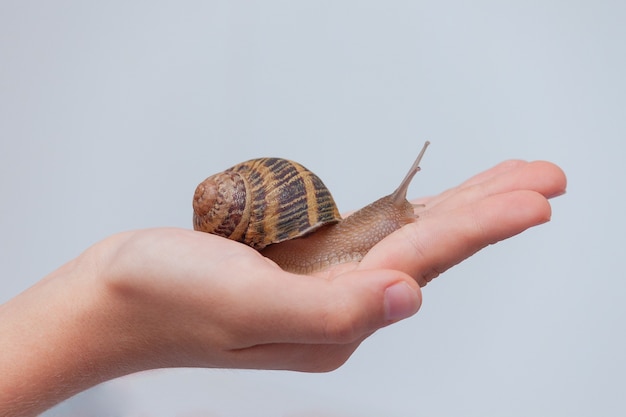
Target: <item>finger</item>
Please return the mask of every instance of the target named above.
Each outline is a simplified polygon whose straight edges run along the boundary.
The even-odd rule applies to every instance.
[[[352,271],[343,274],[332,280],[316,277],[296,275],[282,272],[276,268],[266,274],[254,273],[259,285],[251,285],[245,293],[239,296],[237,315],[230,318],[231,335],[232,339],[231,348],[243,348],[255,345],[274,343],[325,344],[349,344],[378,329],[413,314],[419,309],[421,298],[419,288],[411,278],[402,272],[386,270]]]
[[[507,160],[498,164],[493,167],[473,176],[469,179],[460,184],[460,187],[472,186],[473,185],[484,182],[492,178],[513,170],[521,168],[528,164],[529,162],[521,160]]]
[[[519,161],[509,161],[493,168],[438,196],[433,198],[427,203],[427,207],[421,215],[427,216],[432,212],[454,209],[492,195],[518,190],[533,190],[548,198],[563,194],[566,187],[566,177],[562,170],[557,166],[549,162],[541,161],[526,163]]]
[[[483,187],[488,195],[517,190],[532,190],[537,192],[548,198],[554,197],[560,195],[565,192],[566,184],[566,178],[564,173],[561,168],[551,162],[543,161],[533,161],[519,166],[513,169],[505,171],[485,181],[475,184]]]
[[[359,268],[386,268],[400,270],[414,277],[422,287],[436,276],[465,259],[486,246],[515,235],[531,227],[548,221],[551,214],[550,206],[545,197],[536,191],[521,190],[497,194],[439,215],[423,216],[415,222],[405,226],[382,241],[371,250],[361,262]]]
[[[451,195],[459,191],[458,190],[478,184],[509,171],[519,168],[529,163],[522,160],[507,160],[471,177],[460,184],[441,193],[435,196],[420,197],[411,201],[415,204],[424,204],[428,203],[432,205],[438,201],[444,200]]]

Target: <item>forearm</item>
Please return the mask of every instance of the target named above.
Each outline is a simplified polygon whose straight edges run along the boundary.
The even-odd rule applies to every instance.
[[[119,346],[114,340],[120,337],[120,333],[110,323],[116,314],[105,305],[110,299],[104,293],[107,289],[98,282],[93,266],[82,257],[65,265],[26,291],[0,307],[0,400],[0,416],[34,415],[80,391],[108,379],[118,376],[123,368]]]

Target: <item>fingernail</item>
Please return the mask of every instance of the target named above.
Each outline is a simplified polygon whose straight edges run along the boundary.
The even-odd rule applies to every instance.
[[[389,287],[385,290],[384,301],[385,318],[389,321],[397,321],[411,316],[419,310],[420,304],[420,298],[415,290],[409,286],[406,282],[399,282]]]
[[[550,199],[562,196],[566,194],[566,190],[563,190],[550,194],[547,195],[546,198]]]

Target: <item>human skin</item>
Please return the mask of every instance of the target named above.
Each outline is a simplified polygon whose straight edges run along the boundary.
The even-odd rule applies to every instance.
[[[34,416],[66,398],[103,381],[148,369],[177,367],[280,369],[322,373],[341,366],[365,338],[381,328],[417,313],[421,303],[421,287],[446,270],[490,244],[496,243],[549,220],[552,212],[547,199],[565,193],[566,177],[560,168],[546,161],[527,162],[514,160],[500,164],[439,195],[412,201],[424,205],[417,220],[383,239],[358,263],[340,264],[310,276],[288,274],[250,247],[215,236],[189,230],[166,228],[127,232],[107,237],[2,306],[0,314],[0,416]]]

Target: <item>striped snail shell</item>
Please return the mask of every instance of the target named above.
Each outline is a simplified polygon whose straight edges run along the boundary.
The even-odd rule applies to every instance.
[[[320,178],[301,165],[293,161],[277,158],[259,158],[240,163],[220,173],[210,176],[197,186],[193,202],[194,213],[193,218],[194,229],[214,234],[244,243],[258,250],[262,249],[271,244],[277,243],[307,234],[326,224],[338,223],[341,218],[332,196]]]
[[[238,164],[227,170],[209,177],[197,186],[193,201],[193,224],[195,230],[211,233],[248,244],[287,271],[298,273],[312,273],[340,263],[359,262],[375,244],[394,231],[416,219],[415,206],[406,200],[407,189],[413,177],[419,170],[419,164],[429,142],[426,142],[408,173],[393,193],[379,199],[344,219],[341,218],[331,195],[319,177],[296,162],[277,158],[260,158]]]

